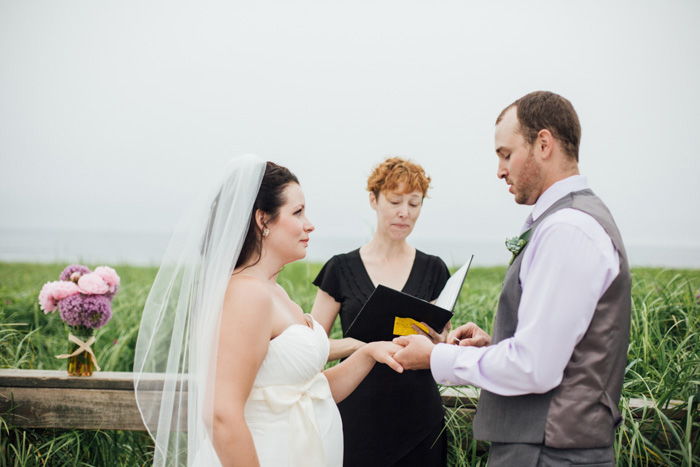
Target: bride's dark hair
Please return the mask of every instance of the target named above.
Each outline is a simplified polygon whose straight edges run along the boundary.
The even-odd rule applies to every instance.
[[[249,227],[235,268],[239,267],[247,263],[257,254],[257,259],[250,266],[256,264],[260,261],[262,253],[262,247],[263,231],[257,226],[255,214],[258,209],[266,214],[268,224],[274,223],[278,216],[280,207],[287,201],[283,191],[291,183],[299,184],[297,177],[287,168],[268,161],[262,181],[252,211]]]

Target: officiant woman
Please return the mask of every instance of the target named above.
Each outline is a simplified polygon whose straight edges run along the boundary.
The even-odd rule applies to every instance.
[[[348,328],[377,285],[381,284],[429,301],[436,299],[449,277],[449,271],[441,258],[423,253],[406,242],[417,221],[431,181],[419,164],[393,156],[375,167],[368,179],[369,205],[377,214],[377,226],[371,241],[358,249],[331,257],[313,282],[319,289],[311,312],[329,334],[335,320],[339,316],[344,337]],[[436,384],[429,370],[399,374],[383,366],[376,366],[352,394],[338,405],[342,417],[344,436],[344,467],[433,466],[446,466],[446,435],[442,432],[444,424],[444,409]],[[347,357],[366,343],[346,337],[332,340],[329,361]],[[443,342],[447,331],[441,335],[430,329],[430,338],[436,342]]]

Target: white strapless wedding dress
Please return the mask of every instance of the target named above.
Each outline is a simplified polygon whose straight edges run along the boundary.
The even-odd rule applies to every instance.
[[[325,376],[322,371],[329,354],[329,340],[322,326],[306,314],[313,327],[297,324],[290,326],[270,342],[267,354],[257,374],[251,393],[245,406],[245,419],[253,437],[257,453],[262,467],[311,467],[342,466],[343,456],[342,422]]]

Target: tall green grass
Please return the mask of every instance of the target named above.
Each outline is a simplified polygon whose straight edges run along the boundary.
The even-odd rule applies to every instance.
[[[633,301],[631,338],[621,406],[626,421],[617,432],[615,449],[618,465],[641,466],[684,466],[700,465],[700,423],[698,419],[698,402],[700,396],[700,300],[696,297],[700,289],[700,270],[633,269]],[[53,357],[68,350],[67,330],[57,314],[44,315],[37,303],[37,294],[45,282],[57,279],[64,265],[17,264],[0,263],[0,368],[65,369],[66,363]],[[0,419],[0,466],[129,466],[150,465],[153,444],[144,432],[67,430],[30,430],[13,428]],[[103,371],[131,371],[135,344],[142,308],[157,270],[130,266],[115,266],[122,279],[121,289],[113,301],[113,319],[97,333],[96,351]],[[505,271],[504,267],[472,269],[456,308],[454,324],[472,321],[490,331]],[[456,408],[448,408],[449,466],[486,466],[487,458],[483,444],[474,441],[468,414]],[[320,268],[318,264],[300,262],[285,266],[278,281],[306,312],[310,311],[317,290],[311,282]],[[629,402],[631,398],[645,399],[655,404],[654,408],[633,412]],[[337,322],[330,336],[340,337],[340,329]]]

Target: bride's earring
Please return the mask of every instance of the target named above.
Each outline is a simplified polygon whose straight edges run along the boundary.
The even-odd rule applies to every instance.
[[[269,229],[267,228],[266,227],[263,231],[262,236],[264,237],[268,237],[269,233]]]

